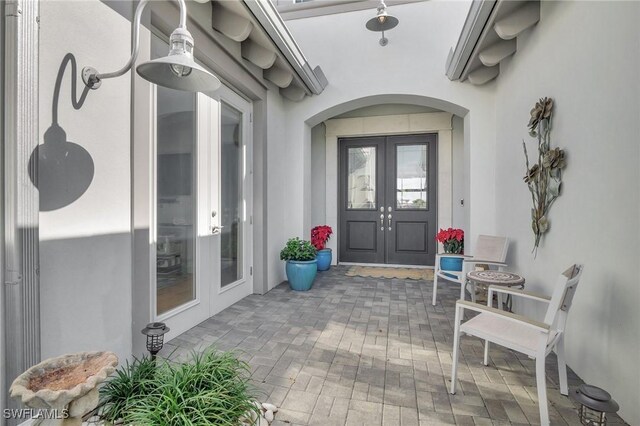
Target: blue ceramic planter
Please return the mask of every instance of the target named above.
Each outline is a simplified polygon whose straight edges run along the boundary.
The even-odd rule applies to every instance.
[[[318,271],[324,271],[329,270],[331,266],[332,254],[332,249],[328,248],[317,251],[317,267]]]
[[[299,291],[307,291],[312,287],[318,268],[316,259],[309,261],[294,261],[290,260],[286,262],[286,273],[288,281],[292,290]]]
[[[448,270],[449,271],[462,271],[463,263],[463,259],[456,257],[440,257],[440,269],[444,271]],[[449,277],[456,278],[456,276],[452,274],[448,274],[444,273]]]

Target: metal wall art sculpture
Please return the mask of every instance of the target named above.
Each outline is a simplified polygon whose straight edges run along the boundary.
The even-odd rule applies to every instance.
[[[533,253],[536,254],[542,237],[549,229],[548,211],[560,194],[562,182],[562,171],[566,163],[564,151],[559,148],[550,148],[550,135],[553,110],[553,99],[545,97],[540,99],[530,112],[529,131],[530,136],[536,138],[538,143],[538,159],[534,164],[530,165],[529,157],[524,139],[523,144],[527,171],[523,179],[528,186],[532,197],[531,224],[534,235],[534,242]]]

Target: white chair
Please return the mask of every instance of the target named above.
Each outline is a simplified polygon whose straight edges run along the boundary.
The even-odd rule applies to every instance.
[[[560,389],[561,394],[568,395],[568,387],[564,348],[564,332],[568,313],[583,270],[583,265],[573,265],[558,277],[552,297],[550,298],[516,289],[494,286],[489,286],[488,306],[462,300],[456,303],[451,390],[451,394],[455,395],[460,334],[465,333],[485,340],[484,357],[484,365],[488,365],[489,341],[522,353],[536,359],[536,379],[541,425],[549,425],[549,415],[546,390],[545,367],[546,356],[555,348],[557,355]],[[549,304],[543,323],[519,315],[497,309],[490,306],[494,292],[508,294]],[[476,316],[461,324],[465,309],[480,313]]]
[[[476,264],[486,264],[492,266],[496,266],[500,270],[507,266],[505,263],[509,243],[507,238],[495,236],[479,235],[476,243],[474,256],[468,256],[460,254],[436,254],[434,274],[432,303],[435,307],[437,299],[437,288],[439,278],[451,281],[461,285],[461,290],[460,299],[465,300],[466,277],[466,273],[473,269]],[[450,271],[440,269],[440,259],[443,257],[463,258],[463,266],[462,271]],[[471,283],[471,300],[475,302],[475,284]]]

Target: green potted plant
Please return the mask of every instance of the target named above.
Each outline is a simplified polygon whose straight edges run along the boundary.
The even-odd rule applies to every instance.
[[[319,225],[311,229],[311,242],[317,251],[318,271],[325,271],[330,269],[332,258],[332,250],[326,247],[326,244],[333,232],[331,227],[327,225]]]
[[[292,290],[301,291],[307,291],[312,287],[317,271],[316,248],[308,241],[300,239],[296,237],[288,240],[285,246],[280,253],[280,259],[286,261],[286,269],[287,279]]]

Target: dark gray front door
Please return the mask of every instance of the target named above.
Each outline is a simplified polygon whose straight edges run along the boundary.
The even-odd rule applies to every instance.
[[[340,140],[340,227],[339,232],[340,244],[339,261],[346,262],[381,263],[420,265],[433,265],[435,260],[436,207],[436,146],[437,138],[436,134],[388,136],[361,138],[346,138]]]

